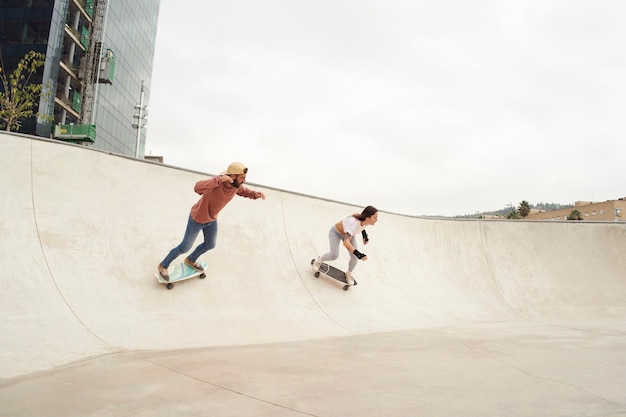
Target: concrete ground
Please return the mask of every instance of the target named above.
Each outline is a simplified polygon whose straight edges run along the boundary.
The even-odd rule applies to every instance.
[[[369,229],[368,261],[361,263],[355,272],[359,285],[346,292],[333,280],[313,277],[309,260],[327,250],[327,233],[332,223],[363,208],[249,184],[267,195],[267,201],[236,198],[220,213],[218,246],[201,258],[209,264],[206,279],[181,282],[169,291],[152,277],[159,260],[180,241],[191,205],[197,200],[192,184],[208,175],[48,141],[0,133],[0,233],[0,283],[0,416],[575,416],[626,416],[626,223],[470,221],[410,217],[381,212],[378,223]],[[348,259],[344,253],[333,265],[344,269]],[[254,181],[253,166],[247,179]]]

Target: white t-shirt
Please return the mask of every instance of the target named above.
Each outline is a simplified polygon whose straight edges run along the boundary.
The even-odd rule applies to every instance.
[[[351,235],[351,236],[355,236],[365,228],[361,225],[361,221],[353,216],[348,216],[342,220],[342,224],[344,232]]]

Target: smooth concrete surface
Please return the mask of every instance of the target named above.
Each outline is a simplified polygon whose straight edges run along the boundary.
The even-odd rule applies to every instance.
[[[370,244],[362,248],[369,258],[354,271],[359,284],[345,293],[335,281],[313,277],[309,260],[327,250],[327,232],[334,221],[363,208],[249,184],[267,195],[267,201],[236,198],[220,213],[217,248],[201,257],[209,264],[206,280],[186,280],[169,291],[154,280],[155,265],[181,240],[190,207],[197,200],[192,184],[206,175],[55,142],[2,133],[0,137],[0,271],[0,416],[608,416],[626,416],[626,223],[470,221],[410,217],[381,212],[378,223],[369,229]],[[420,192],[407,185],[392,185],[402,193]],[[344,269],[348,258],[344,252],[334,264]],[[373,189],[371,204],[380,206]],[[247,179],[254,182],[253,165]]]

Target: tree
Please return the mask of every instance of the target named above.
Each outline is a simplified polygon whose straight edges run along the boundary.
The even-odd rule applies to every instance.
[[[529,203],[525,200],[524,200],[519,204],[518,209],[519,215],[523,218],[527,217],[530,212],[531,208]]]
[[[522,217],[519,212],[518,210],[514,209],[505,217],[508,219],[521,219]]]
[[[2,83],[3,90],[0,94],[0,119],[7,131],[13,130],[18,131],[20,127],[20,119],[24,119],[32,117],[35,113],[35,109],[42,92],[42,84],[31,83],[31,77],[36,73],[37,69],[43,66],[45,62],[45,54],[38,52],[30,51],[20,60],[15,70],[7,76],[1,54],[0,56],[0,79]]]
[[[583,220],[583,218],[581,212],[578,210],[572,210],[570,214],[567,218],[567,220]]]

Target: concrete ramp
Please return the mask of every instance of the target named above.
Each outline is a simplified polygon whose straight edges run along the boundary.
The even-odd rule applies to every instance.
[[[558,415],[525,405],[529,397],[536,406],[548,398],[570,406],[571,415],[626,415],[626,225],[620,223],[481,221],[417,218],[380,212],[378,224],[368,230],[372,242],[362,249],[369,257],[354,272],[359,284],[345,293],[335,281],[312,277],[310,259],[326,251],[329,225],[363,208],[249,184],[267,195],[267,201],[236,198],[220,213],[217,247],[201,258],[209,264],[206,280],[186,280],[169,291],[152,277],[157,264],[182,237],[190,207],[197,200],[193,184],[209,175],[112,155],[77,146],[9,134],[0,134],[0,235],[1,270],[0,313],[0,403],[7,405],[0,415],[42,415],[28,403],[28,391],[44,389],[53,400],[44,403],[52,415],[161,415],[138,406],[132,413],[118,410],[95,388],[87,390],[86,408],[75,408],[58,399],[65,395],[58,378],[100,379],[114,368],[117,376],[111,384],[128,394],[126,384],[147,384],[152,377],[141,372],[171,373],[191,386],[180,389],[190,409],[161,404],[162,415],[193,415],[211,403],[215,415],[414,415],[483,415]],[[505,363],[518,374],[534,375],[548,357],[559,366],[552,377],[535,375],[535,380],[554,380],[559,389],[534,391],[532,379],[502,390],[503,382],[516,379],[462,362],[453,346],[463,346],[461,354]],[[321,377],[314,372],[344,363],[356,350],[369,353],[368,367],[385,386],[359,391],[362,369],[340,368]],[[316,376],[324,383],[327,408],[303,386],[292,392],[295,382]],[[347,382],[360,393],[349,401],[329,388],[336,380]],[[460,398],[475,382],[458,382],[474,370],[487,391]],[[195,383],[211,388],[205,397],[186,397]],[[221,376],[193,376],[193,370],[207,365]],[[395,407],[379,409],[369,391]],[[164,386],[142,397],[153,404]],[[348,258],[344,252],[334,265],[344,269]],[[272,354],[284,365],[266,368]],[[448,387],[429,386],[429,381],[447,381]],[[442,363],[455,363],[453,372],[439,368]],[[240,357],[239,369],[223,367]],[[459,414],[449,404],[455,398],[459,401]],[[411,383],[412,377],[426,373],[426,379]],[[371,204],[382,207],[373,190]],[[248,179],[254,183],[255,169],[251,165]],[[493,395],[501,395],[505,403],[493,402]],[[569,366],[577,369],[573,374],[561,372]],[[517,404],[514,412],[506,412],[508,404]],[[285,379],[268,383],[277,373]],[[257,377],[258,385],[251,386],[250,375]],[[499,347],[486,347],[497,338]],[[427,398],[440,398],[439,407]],[[540,342],[550,339],[550,349]]]

